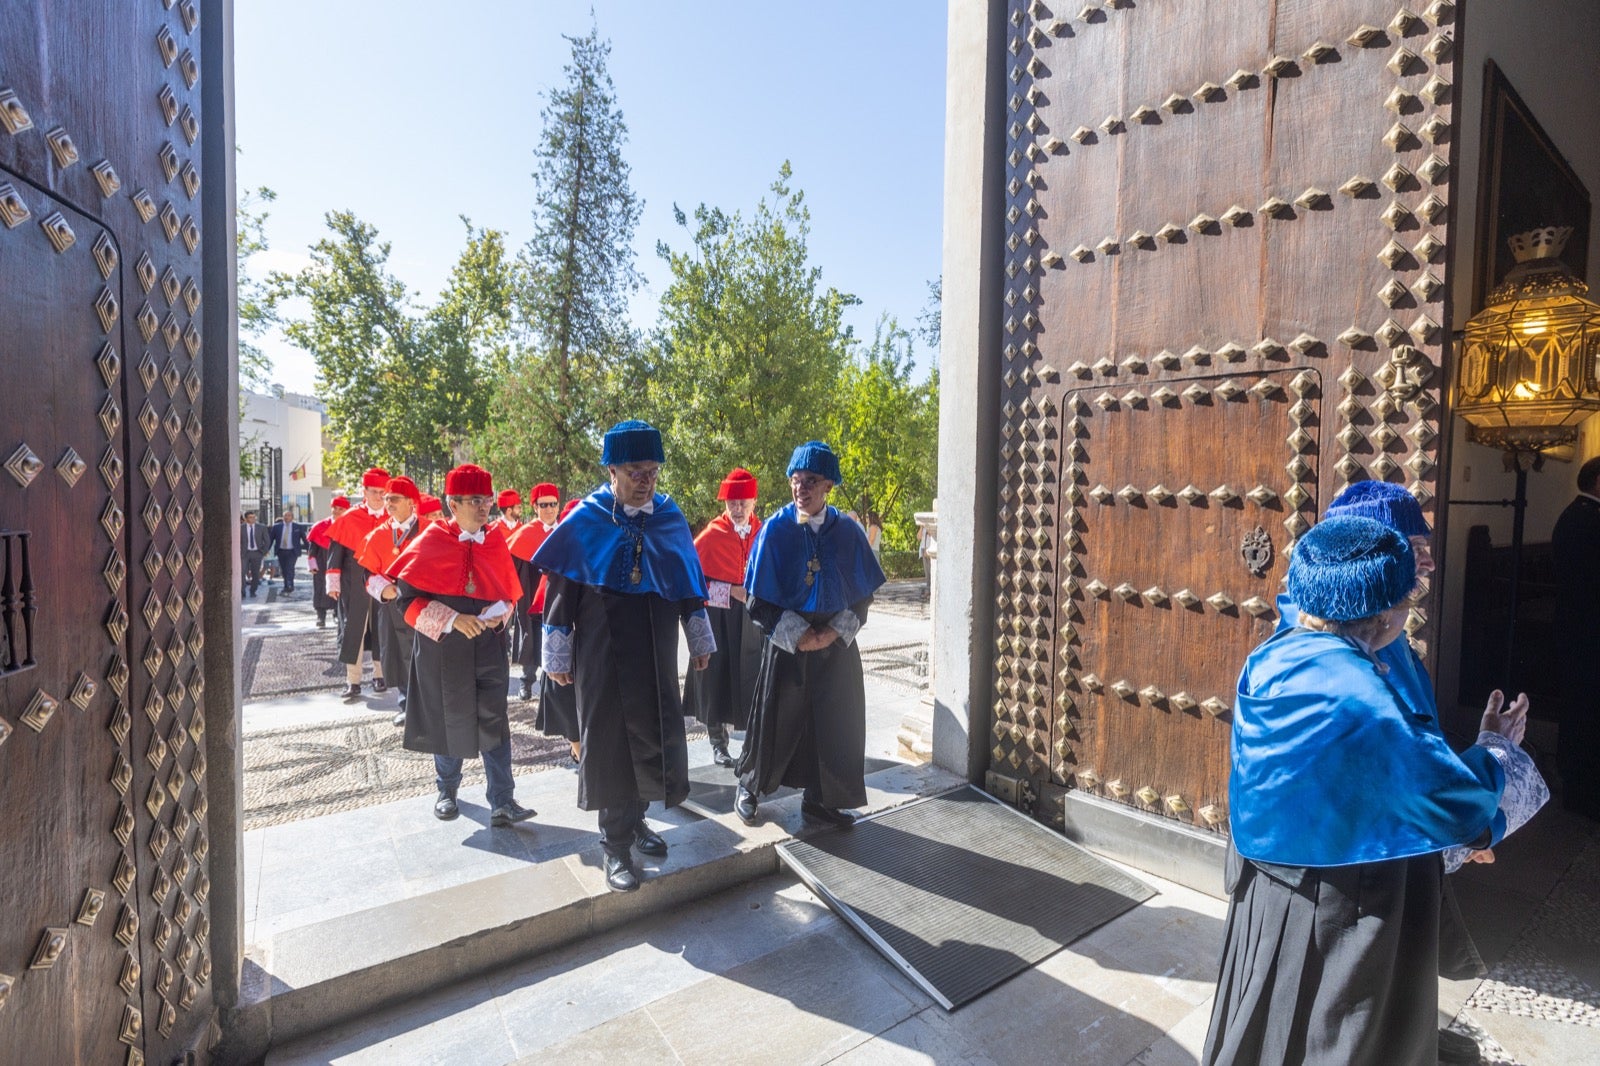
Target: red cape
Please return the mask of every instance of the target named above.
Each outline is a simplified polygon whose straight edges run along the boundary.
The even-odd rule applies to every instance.
[[[533,555],[541,545],[550,532],[541,521],[533,520],[519,526],[508,536],[508,546],[513,556],[523,561],[531,561]]]
[[[352,508],[334,520],[329,532],[330,539],[343,545],[359,557],[360,551],[367,537],[373,529],[389,520],[386,514],[374,517],[364,506]]]
[[[311,526],[307,534],[307,539],[312,543],[325,550],[332,548],[329,533],[334,519],[330,516],[317,522]]]
[[[386,574],[408,542],[416,537],[418,527],[414,526],[407,538],[398,549],[394,546],[392,530],[392,521],[381,524],[369,534],[357,556],[359,562],[371,574]]]
[[[388,576],[403,581],[423,592],[434,595],[464,596],[486,601],[505,600],[515,604],[521,595],[520,583],[502,531],[497,528],[487,528],[483,545],[459,540],[460,526],[452,519],[429,525],[406,545],[387,572]]]
[[[751,547],[762,520],[752,514],[749,535],[741,540],[729,516],[724,512],[711,521],[695,539],[694,543],[706,578],[743,586]]]

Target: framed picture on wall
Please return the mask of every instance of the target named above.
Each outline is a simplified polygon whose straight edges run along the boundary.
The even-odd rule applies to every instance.
[[[1589,192],[1494,61],[1488,59],[1485,70],[1476,255],[1471,312],[1481,310],[1489,293],[1515,264],[1506,240],[1512,235],[1547,226],[1573,226],[1573,233],[1561,258],[1576,276],[1586,281],[1591,207]]]

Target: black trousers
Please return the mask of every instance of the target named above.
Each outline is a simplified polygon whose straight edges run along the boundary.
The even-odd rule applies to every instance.
[[[629,855],[637,829],[642,825],[649,802],[641,799],[631,804],[600,809],[598,813],[599,826],[601,831],[603,849],[614,857],[625,858]]]
[[[243,554],[244,574],[244,583],[242,591],[254,596],[258,591],[262,575],[262,554],[258,552],[247,552]]]

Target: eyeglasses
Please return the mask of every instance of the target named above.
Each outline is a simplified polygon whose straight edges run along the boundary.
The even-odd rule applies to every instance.
[[[451,501],[461,505],[476,508],[487,508],[494,502],[494,498],[489,496],[477,495],[473,496],[454,496],[448,497]]]
[[[615,468],[621,473],[625,475],[634,482],[646,482],[658,479],[660,470],[659,466],[653,466],[642,468],[638,468],[626,465]]]
[[[540,509],[554,509],[559,507],[560,505],[558,501],[554,501],[550,502],[539,502],[535,505]]]
[[[790,478],[790,484],[792,488],[810,490],[828,482],[826,478],[816,475],[795,475]]]

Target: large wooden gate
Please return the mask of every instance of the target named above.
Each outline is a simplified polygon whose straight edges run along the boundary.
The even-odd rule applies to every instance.
[[[199,13],[196,0],[74,0],[70,4],[0,0],[0,463],[0,811],[0,1059],[37,1063],[170,1062],[207,1033],[212,1019],[204,697],[201,677],[200,418],[201,351]]]
[[[1250,648],[1272,630],[1289,547],[1340,487],[1369,477],[1406,484],[1432,514],[1438,457],[1450,202],[1455,5],[1447,0],[1404,7],[1391,0],[1110,0],[1085,6],[1012,0],[1009,28],[1008,190],[998,574],[991,768],[1023,801],[1077,788],[1198,827],[1227,830],[1228,736],[1237,672]],[[1428,637],[1424,598],[1407,626],[1419,643]]]

